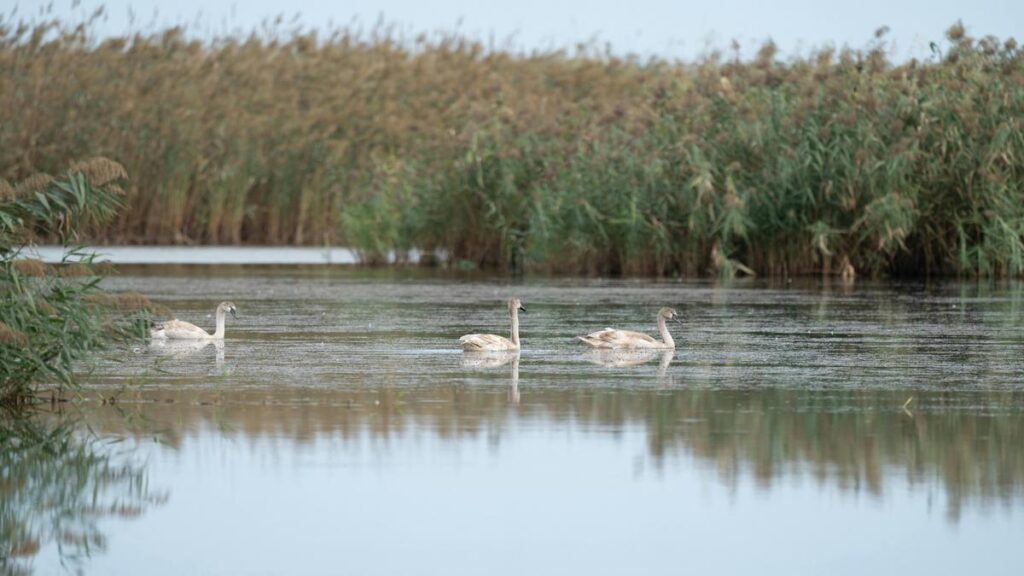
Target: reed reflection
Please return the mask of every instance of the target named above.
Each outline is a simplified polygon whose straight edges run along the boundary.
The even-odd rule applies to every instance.
[[[99,521],[106,519],[131,519],[141,516],[151,506],[165,502],[167,495],[150,490],[145,468],[100,442],[81,435],[73,424],[59,420],[55,423],[43,420],[38,416],[13,415],[6,412],[0,415],[0,571],[7,574],[32,574],[33,559],[46,547],[55,545],[64,568],[81,570],[90,556],[106,551],[107,541]]]
[[[269,394],[264,391],[209,392],[197,398],[195,392],[139,394],[132,405],[126,397],[119,406],[160,430],[169,430],[165,440],[173,447],[185,435],[221,434],[240,439],[284,438],[303,445],[327,437],[355,444],[367,437],[396,441],[425,431],[452,443],[498,432],[499,444],[515,423],[555,434],[569,426],[582,430],[618,429],[624,426],[641,426],[648,438],[648,454],[657,468],[691,459],[728,486],[750,478],[767,491],[777,482],[804,476],[819,484],[884,499],[889,491],[908,485],[944,492],[946,515],[955,521],[966,506],[1007,506],[1024,504],[1024,400],[1022,392],[981,392],[973,394],[931,392],[916,394],[911,417],[902,409],[908,395],[898,391],[718,390],[666,388],[593,388],[541,386],[531,390],[529,404],[519,404],[518,355],[511,355],[494,367],[508,366],[511,372],[507,393],[483,386],[338,390],[307,390]],[[99,410],[90,412],[90,425],[104,433],[126,433],[124,417]],[[148,430],[127,431],[144,437]],[[519,407],[509,412],[509,403]]]

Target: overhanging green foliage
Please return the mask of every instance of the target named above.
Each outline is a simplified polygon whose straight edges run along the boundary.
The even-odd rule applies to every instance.
[[[143,336],[143,323],[149,303],[141,295],[106,295],[98,286],[106,268],[95,263],[92,254],[71,248],[66,251],[64,264],[52,266],[22,257],[24,249],[36,234],[58,237],[68,243],[74,241],[76,230],[85,223],[108,221],[121,205],[121,193],[116,183],[124,178],[123,167],[107,160],[98,159],[74,167],[59,178],[35,176],[12,188],[12,193],[0,203],[0,401],[23,399],[37,391],[36,384],[52,382],[62,386],[71,384],[75,363],[114,341]]]

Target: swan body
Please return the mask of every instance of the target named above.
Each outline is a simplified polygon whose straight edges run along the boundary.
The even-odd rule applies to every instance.
[[[518,298],[511,298],[508,303],[508,313],[511,320],[511,339],[492,334],[470,334],[460,337],[460,342],[464,351],[468,352],[483,351],[511,351],[520,350],[518,310],[526,311]]]
[[[155,324],[150,332],[151,338],[161,340],[206,340],[210,339],[219,340],[224,339],[225,323],[225,316],[229,311],[233,317],[237,317],[237,310],[234,304],[230,302],[223,302],[216,308],[216,326],[215,331],[212,335],[205,330],[191,323],[175,319]]]
[[[658,327],[662,340],[658,340],[647,334],[633,331],[606,328],[577,338],[591,348],[602,349],[628,350],[641,349],[659,349],[663,350],[674,349],[675,343],[666,325],[666,320],[673,319],[679,322],[677,312],[671,308],[663,308],[658,312],[657,319]]]

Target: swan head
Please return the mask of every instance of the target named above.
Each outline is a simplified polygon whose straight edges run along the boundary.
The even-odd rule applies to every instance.
[[[659,310],[658,315],[659,318],[670,319],[674,320],[682,325],[682,321],[680,320],[678,312],[673,308],[668,307],[664,307]]]
[[[517,310],[519,310],[526,312],[525,308],[522,304],[520,299],[514,297],[509,300],[508,305],[508,312],[510,316],[514,314]]]
[[[227,312],[231,314],[233,318],[237,318],[237,309],[235,305],[231,302],[222,302],[218,307],[217,311],[222,313]]]

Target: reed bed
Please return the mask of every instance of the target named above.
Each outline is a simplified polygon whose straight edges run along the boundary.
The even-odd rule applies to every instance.
[[[247,35],[195,40],[182,28],[97,41],[89,24],[0,22],[0,175],[13,182],[94,154],[117,158],[133,176],[125,208],[112,224],[92,229],[93,238],[110,243],[341,244],[357,247],[366,262],[379,262],[389,250],[443,249],[455,263],[509,270],[679,275],[751,273],[786,276],[808,273],[1018,276],[1024,271],[1024,54],[1012,39],[973,38],[957,23],[928,59],[894,62],[882,31],[862,49],[823,49],[807,56],[782,59],[769,41],[752,60],[715,52],[695,62],[643,61],[588,49],[531,53],[494,50],[460,36],[401,37],[386,27],[368,31],[340,29],[327,34],[271,28]]]

